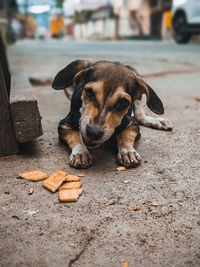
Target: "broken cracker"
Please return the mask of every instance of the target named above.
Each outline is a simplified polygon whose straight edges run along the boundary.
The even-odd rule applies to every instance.
[[[132,211],[137,211],[141,210],[141,207],[137,206],[137,207],[132,208]]]
[[[42,185],[47,189],[53,192],[55,192],[65,180],[65,178],[67,175],[67,173],[61,170],[58,170],[56,171],[49,176],[49,178],[44,181]]]
[[[28,172],[21,173],[17,176],[19,177],[27,180],[35,181],[38,181],[43,180],[48,178],[48,174],[45,173],[39,170],[34,170],[36,171]]]
[[[81,188],[82,187],[82,183],[80,182],[66,182],[68,183],[63,183],[59,188],[59,190],[76,189]]]
[[[75,202],[77,201],[79,197],[82,192],[82,188],[78,188],[80,189],[74,189],[60,190],[59,193],[59,198],[60,202]]]
[[[34,188],[30,188],[28,192],[29,195],[33,194],[34,190]]]
[[[108,202],[103,205],[106,206],[106,207],[113,204],[113,202]]]
[[[123,171],[127,170],[126,167],[122,166],[119,166],[115,169],[118,171]]]
[[[148,205],[152,206],[158,206],[160,205],[156,202],[153,202]]]
[[[72,175],[68,174],[65,178],[65,181],[70,182],[76,182],[80,181],[80,177],[76,176],[77,175]]]

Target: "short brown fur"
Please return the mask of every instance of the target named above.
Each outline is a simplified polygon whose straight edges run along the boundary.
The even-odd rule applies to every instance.
[[[71,149],[72,149],[77,145],[83,142],[81,141],[80,136],[78,132],[74,130],[72,130],[71,126],[67,124],[65,124],[64,127],[60,128],[59,131],[59,135],[61,139],[62,140],[66,142]]]

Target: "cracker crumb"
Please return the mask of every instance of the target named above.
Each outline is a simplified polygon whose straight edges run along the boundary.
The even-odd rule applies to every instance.
[[[141,210],[141,207],[137,206],[137,207],[132,208],[132,211],[137,211]]]
[[[34,190],[34,188],[30,188],[28,191],[29,196],[30,195],[33,194]]]
[[[148,205],[152,206],[158,206],[160,205],[156,202],[153,202]]]
[[[106,206],[106,207],[113,204],[111,203],[113,202],[108,202],[103,205]]]
[[[123,166],[119,166],[115,169],[118,171],[126,171],[127,170],[126,167]]]

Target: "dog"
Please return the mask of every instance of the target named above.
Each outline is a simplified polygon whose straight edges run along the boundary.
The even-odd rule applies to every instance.
[[[71,108],[69,114],[59,123],[58,130],[59,136],[62,141],[66,142],[72,151],[70,156],[69,163],[71,167],[78,168],[89,168],[92,164],[92,157],[89,150],[96,148],[100,146],[109,140],[115,140],[118,151],[117,157],[118,163],[128,168],[137,167],[141,162],[141,157],[134,148],[135,142],[140,136],[139,124],[161,130],[172,130],[172,125],[166,118],[153,118],[146,115],[142,107],[142,95],[146,94],[147,105],[151,111],[159,115],[164,114],[164,108],[162,102],[151,87],[140,77],[136,73],[133,68],[122,64],[118,62],[100,61],[93,63],[86,60],[75,60],[59,72],[53,80],[52,87],[57,90],[73,87],[74,90],[71,101]]]

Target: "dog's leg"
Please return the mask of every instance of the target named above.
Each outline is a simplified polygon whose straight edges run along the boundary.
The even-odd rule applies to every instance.
[[[168,131],[172,130],[173,127],[169,120],[160,117],[156,118],[151,117],[146,115],[143,109],[142,105],[142,101],[137,99],[134,102],[134,116],[137,121],[142,125],[154,128],[161,130],[165,130]]]
[[[139,125],[136,125],[132,122],[130,122],[130,123],[117,137],[118,154],[117,156],[118,162],[127,168],[135,167],[139,165],[141,162],[141,158],[140,156],[134,148],[134,145],[136,138],[140,136],[139,131]]]
[[[66,142],[72,151],[69,162],[70,166],[76,168],[88,168],[92,163],[92,157],[87,148],[83,143],[81,140],[79,133],[79,132],[72,129],[69,124],[65,123],[66,124],[62,124],[60,123],[58,128],[59,134],[60,139]]]

